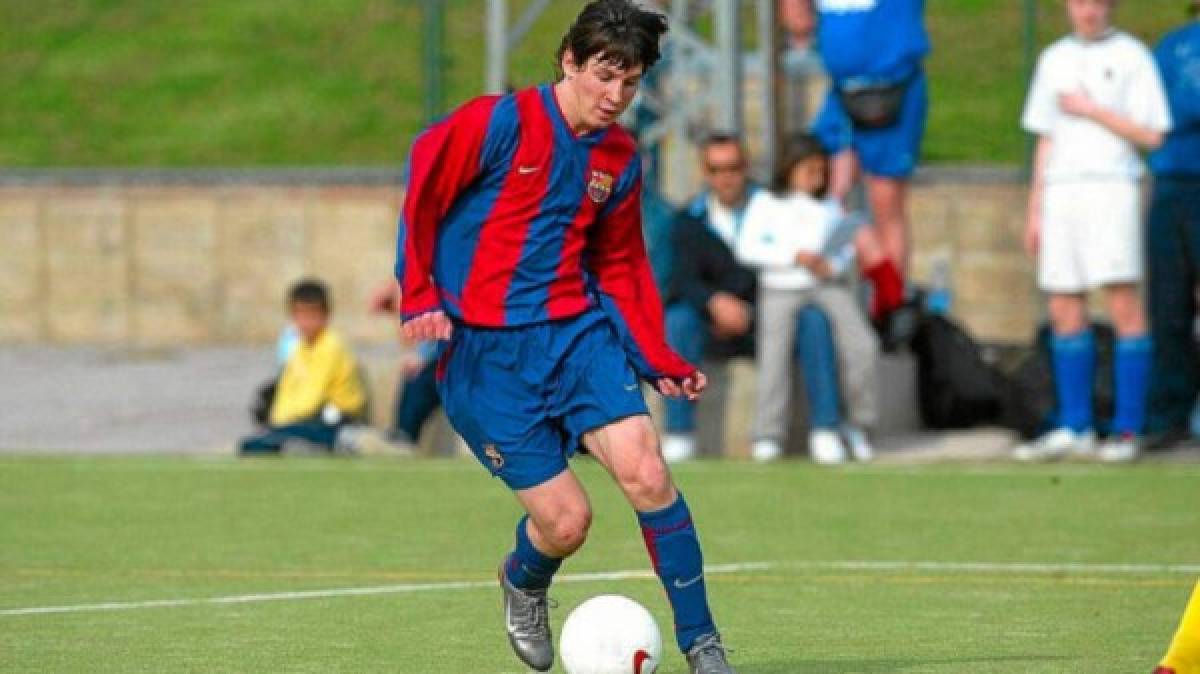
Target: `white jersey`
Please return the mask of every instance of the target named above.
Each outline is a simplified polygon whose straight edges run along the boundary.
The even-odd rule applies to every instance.
[[[1073,35],[1063,37],[1045,49],[1039,59],[1022,118],[1022,128],[1036,134],[1050,136],[1052,147],[1044,168],[1044,177],[1047,182],[1121,178],[1136,180],[1144,173],[1144,165],[1135,147],[1097,122],[1062,112],[1059,107],[1058,95],[1079,91],[1086,93],[1094,102],[1131,120],[1140,126],[1163,132],[1170,130],[1171,120],[1163,86],[1151,53],[1142,43],[1124,32],[1113,30],[1100,39],[1085,41]]]
[[[736,256],[743,264],[759,268],[759,282],[763,287],[775,289],[801,289],[814,287],[821,281],[806,268],[795,263],[796,254],[801,251],[825,254],[824,247],[840,215],[829,204],[803,194],[792,195],[782,198],[776,197],[766,190],[760,190],[752,196],[747,206],[742,228],[737,241]],[[836,274],[839,270],[839,261],[836,255],[828,256]]]

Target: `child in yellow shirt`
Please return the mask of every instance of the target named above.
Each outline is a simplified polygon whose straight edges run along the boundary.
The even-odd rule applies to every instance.
[[[328,289],[322,282],[308,278],[294,284],[288,293],[288,310],[300,339],[288,358],[280,377],[270,409],[268,431],[242,440],[239,449],[242,454],[280,453],[287,440],[300,440],[332,450],[338,432],[344,424],[359,419],[365,411],[366,396],[354,356],[342,338],[328,326],[331,313]]]

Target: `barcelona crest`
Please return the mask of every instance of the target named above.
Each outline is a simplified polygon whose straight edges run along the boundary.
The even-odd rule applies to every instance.
[[[612,174],[602,171],[596,170],[592,170],[587,189],[588,196],[596,203],[603,203],[607,201],[611,195],[614,181]]]

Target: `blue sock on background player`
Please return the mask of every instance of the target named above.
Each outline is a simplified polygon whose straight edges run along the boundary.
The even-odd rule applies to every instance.
[[[1086,329],[1078,333],[1054,336],[1051,347],[1058,405],[1059,425],[1079,433],[1094,428],[1092,398],[1096,353],[1095,341],[1091,329]]]
[[[1147,334],[1131,337],[1124,337],[1117,340],[1114,361],[1116,398],[1115,403],[1116,408],[1112,431],[1114,435],[1128,434],[1137,435],[1141,433],[1145,421],[1149,376],[1152,358],[1152,340]]]
[[[686,653],[697,638],[716,631],[708,605],[703,572],[703,560],[697,533],[693,525],[691,515],[683,496],[680,492],[674,503],[661,510],[649,512],[637,512],[646,546],[656,572],[660,578],[674,612],[676,637],[680,650]]]
[[[527,525],[530,516],[526,515],[519,520],[516,529],[516,542],[514,550],[507,557],[504,567],[506,576],[510,584],[517,588],[527,590],[544,589],[549,586],[554,575],[561,565],[562,560],[545,555],[534,546],[528,535]]]

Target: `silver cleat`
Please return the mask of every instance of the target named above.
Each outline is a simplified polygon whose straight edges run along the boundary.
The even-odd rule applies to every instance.
[[[514,587],[508,582],[503,566],[499,570],[499,579],[503,594],[503,601],[505,613],[505,626],[510,644],[517,656],[528,666],[538,671],[549,671],[554,664],[554,653],[553,640],[548,618],[549,602],[546,590],[525,590]]]

